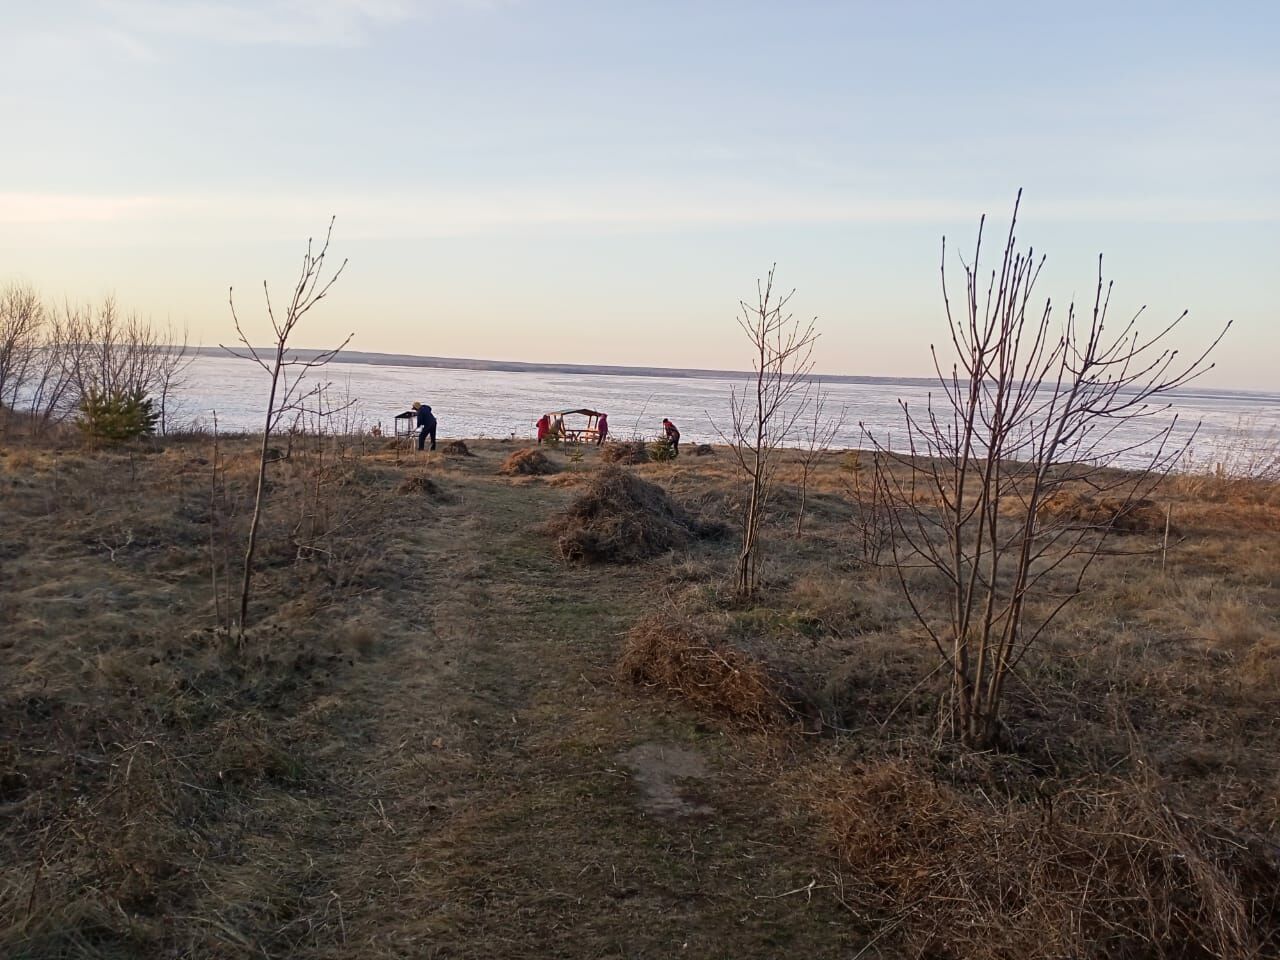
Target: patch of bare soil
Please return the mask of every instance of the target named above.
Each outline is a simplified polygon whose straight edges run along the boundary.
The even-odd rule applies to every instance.
[[[702,754],[675,744],[647,742],[633,747],[621,756],[621,761],[629,768],[642,795],[643,806],[650,812],[663,817],[682,817],[713,814],[714,810],[710,805],[690,796],[684,786],[686,781],[701,781],[709,779],[711,775],[706,759]]]

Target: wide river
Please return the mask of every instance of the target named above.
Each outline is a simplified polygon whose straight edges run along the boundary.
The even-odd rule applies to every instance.
[[[320,372],[330,405],[352,404],[347,414],[333,419],[328,429],[369,429],[376,425],[389,436],[396,415],[416,400],[430,404],[439,421],[440,438],[532,438],[535,420],[545,411],[584,407],[607,412],[614,436],[657,435],[662,417],[673,419],[688,442],[719,442],[718,429],[730,431],[730,390],[742,380],[584,374],[484,371],[358,363],[333,363]],[[1200,426],[1193,445],[1195,459],[1202,462],[1243,447],[1280,446],[1280,394],[1192,388],[1176,393],[1172,410],[1142,424],[1135,438],[1178,415],[1181,430]],[[211,427],[215,410],[220,431],[260,431],[269,387],[264,372],[251,362],[229,357],[200,356],[192,363],[180,393],[179,420]],[[939,396],[938,384],[888,378],[825,385],[830,413],[844,412],[844,424],[831,443],[833,447],[859,447],[862,425],[880,437],[892,440],[904,436],[901,400],[922,411],[930,393]]]

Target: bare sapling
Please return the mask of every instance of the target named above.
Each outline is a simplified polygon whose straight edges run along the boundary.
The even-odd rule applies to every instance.
[[[1034,286],[1045,259],[1019,249],[1014,230],[1019,207],[1016,202],[1002,257],[986,281],[981,272],[982,224],[971,260],[964,263],[964,305],[953,311],[943,240],[942,283],[951,344],[950,361],[932,351],[942,397],[931,396],[923,411],[901,404],[906,424],[905,449],[876,444],[893,468],[881,472],[881,489],[891,508],[893,561],[908,602],[951,676],[942,729],[973,748],[989,749],[1000,741],[1002,698],[1012,673],[1065,606],[1081,592],[1086,575],[1104,541],[1183,456],[1195,430],[1180,426],[1166,395],[1212,368],[1206,359],[1227,329],[1187,360],[1171,343],[1186,313],[1146,334],[1138,327],[1143,311],[1113,329],[1107,322],[1112,286],[1103,280],[1101,259],[1091,308],[1079,314],[1073,302],[1059,321],[1050,300],[1034,301]],[[935,615],[926,593],[941,580],[947,593],[946,614]],[[1085,510],[1060,510],[1064,498],[1080,496],[1083,490]],[[917,576],[921,566],[935,576]]]
[[[798,540],[802,536],[807,504],[808,486],[815,466],[822,456],[830,452],[831,442],[843,427],[847,411],[843,407],[834,414],[828,412],[829,395],[820,382],[815,383],[809,409],[802,430],[802,444],[799,451],[801,474],[799,486],[799,499],[795,535]]]
[[[279,458],[272,453],[271,438],[285,419],[295,420],[304,412],[308,397],[317,391],[317,385],[308,382],[308,375],[329,363],[353,339],[351,334],[337,347],[305,358],[289,353],[289,341],[303,317],[326,296],[345,268],[346,260],[326,278],[325,267],[334,222],[332,218],[318,252],[309,238],[298,278],[284,312],[277,315],[267,282],[263,284],[267,314],[273,330],[274,344],[267,350],[261,351],[253,346],[245,333],[235,307],[233,289],[229,291],[229,302],[241,349],[222,346],[231,355],[256,362],[268,376],[269,389],[259,456],[253,506],[245,550],[239,602],[238,635],[243,640],[248,625],[255,552],[265,504],[267,466]]]
[[[772,266],[764,282],[758,281],[756,303],[741,302],[742,316],[737,320],[752,348],[753,375],[746,385],[733,387],[730,398],[731,420],[729,432],[715,428],[730,449],[748,490],[744,505],[742,542],[735,573],[735,591],[741,599],[751,598],[758,592],[761,575],[761,524],[772,488],[780,449],[795,433],[808,405],[814,348],[818,336],[814,320],[799,322],[786,308],[794,291],[779,297],[774,288],[774,270]]]
[[[887,458],[880,453],[865,426],[860,424],[861,437],[860,448],[846,455],[847,468],[850,475],[847,484],[847,491],[853,510],[854,544],[858,559],[867,566],[879,567],[892,537],[893,522],[890,516],[890,506],[884,493],[884,472]]]

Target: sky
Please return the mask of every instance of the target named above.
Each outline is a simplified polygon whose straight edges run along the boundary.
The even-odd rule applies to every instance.
[[[1176,3],[685,2],[584,0],[1,0],[0,282],[30,282],[52,301],[90,301],[113,293],[122,304],[210,346],[233,338],[228,287],[252,340],[268,340],[262,283],[284,295],[308,241],[336,217],[331,254],[350,262],[331,294],[298,328],[295,346],[329,347],[354,331],[352,349],[474,358],[744,369],[751,358],[734,319],[772,263],[797,315],[817,318],[821,373],[927,376],[930,343],[947,343],[939,270],[944,235],[953,258],[971,249],[983,213],[990,237],[1002,234],[1019,187],[1024,191],[1017,235],[1049,258],[1038,289],[1062,310],[1073,297],[1090,302],[1101,253],[1118,321],[1145,306],[1144,329],[1189,311],[1177,344],[1190,351],[1232,321],[1206,385],[1280,391],[1280,3]]]

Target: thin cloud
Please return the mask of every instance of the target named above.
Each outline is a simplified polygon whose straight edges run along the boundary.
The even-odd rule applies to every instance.
[[[193,225],[227,223],[306,223],[335,212],[348,230],[367,235],[450,235],[487,233],[530,227],[573,226],[646,229],[685,226],[726,226],[770,223],[821,224],[860,223],[966,223],[984,212],[1003,216],[1010,202],[1008,197],[974,197],[944,201],[915,197],[822,197],[777,193],[767,197],[752,189],[710,197],[685,195],[653,187],[618,186],[561,193],[533,188],[524,190],[356,195],[332,193],[302,193],[290,195],[103,195],[35,193],[0,193],[0,224],[44,224],[181,222]],[[1035,218],[1042,221],[1138,221],[1162,223],[1236,222],[1280,223],[1280,213],[1269,208],[1228,209],[1155,199],[1093,198],[1079,202],[1063,199],[1035,203]]]
[[[117,28],[140,38],[187,38],[230,45],[349,46],[365,44],[376,30],[428,16],[448,6],[486,7],[493,4],[471,0],[268,0],[97,0],[98,9]]]

